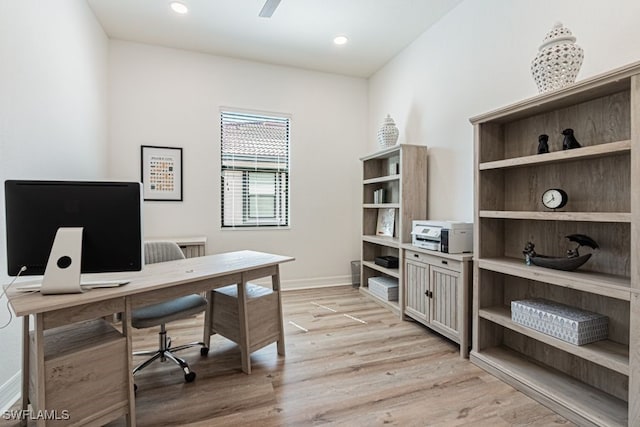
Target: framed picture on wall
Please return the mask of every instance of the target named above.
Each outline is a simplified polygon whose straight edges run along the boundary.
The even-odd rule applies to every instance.
[[[141,180],[143,184],[144,201],[183,201],[182,166],[182,148],[171,147],[149,146],[143,145],[141,148]]]

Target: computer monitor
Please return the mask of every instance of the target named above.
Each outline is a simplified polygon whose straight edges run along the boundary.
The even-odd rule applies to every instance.
[[[62,271],[68,267],[64,264],[73,264],[74,256],[66,254],[79,250],[77,236],[81,236],[81,261],[78,272],[87,273],[121,272],[141,270],[143,262],[142,203],[141,183],[135,182],[6,180],[5,187],[7,261],[8,274],[15,277],[24,266],[24,275],[38,275],[49,274],[48,260],[55,240],[58,247],[62,246],[62,252],[57,253],[53,267]],[[59,230],[79,231],[67,246],[57,241],[62,240]]]

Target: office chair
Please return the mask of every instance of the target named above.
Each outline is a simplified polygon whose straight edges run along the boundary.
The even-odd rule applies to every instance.
[[[134,352],[133,356],[152,356],[133,370],[134,375],[157,359],[163,362],[168,359],[178,365],[184,372],[185,382],[192,382],[196,376],[195,372],[191,371],[186,361],[172,354],[193,346],[202,346],[201,355],[205,356],[208,352],[208,347],[202,342],[194,342],[171,348],[171,339],[166,334],[165,323],[189,317],[204,311],[208,301],[200,295],[193,294],[166,301],[156,304],[139,308],[132,311],[132,327],[139,329],[160,326],[159,339],[159,348],[155,350]],[[180,248],[176,243],[168,241],[159,241],[155,242],[146,242],[144,247],[145,259],[145,264],[170,261],[185,258]]]

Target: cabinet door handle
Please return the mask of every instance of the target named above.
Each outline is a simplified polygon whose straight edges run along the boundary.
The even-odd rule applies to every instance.
[[[425,291],[425,296],[429,297],[429,291],[427,291],[429,290]]]
[[[419,258],[419,255],[418,254],[414,254],[415,259],[416,258]]]
[[[448,265],[448,261],[446,260],[441,260],[442,264]]]

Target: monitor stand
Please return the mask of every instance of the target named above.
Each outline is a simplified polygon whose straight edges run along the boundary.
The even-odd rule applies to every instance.
[[[81,267],[82,241],[83,227],[60,227],[57,231],[47,263],[40,291],[41,294],[57,294],[80,293],[82,292],[80,281]]]

